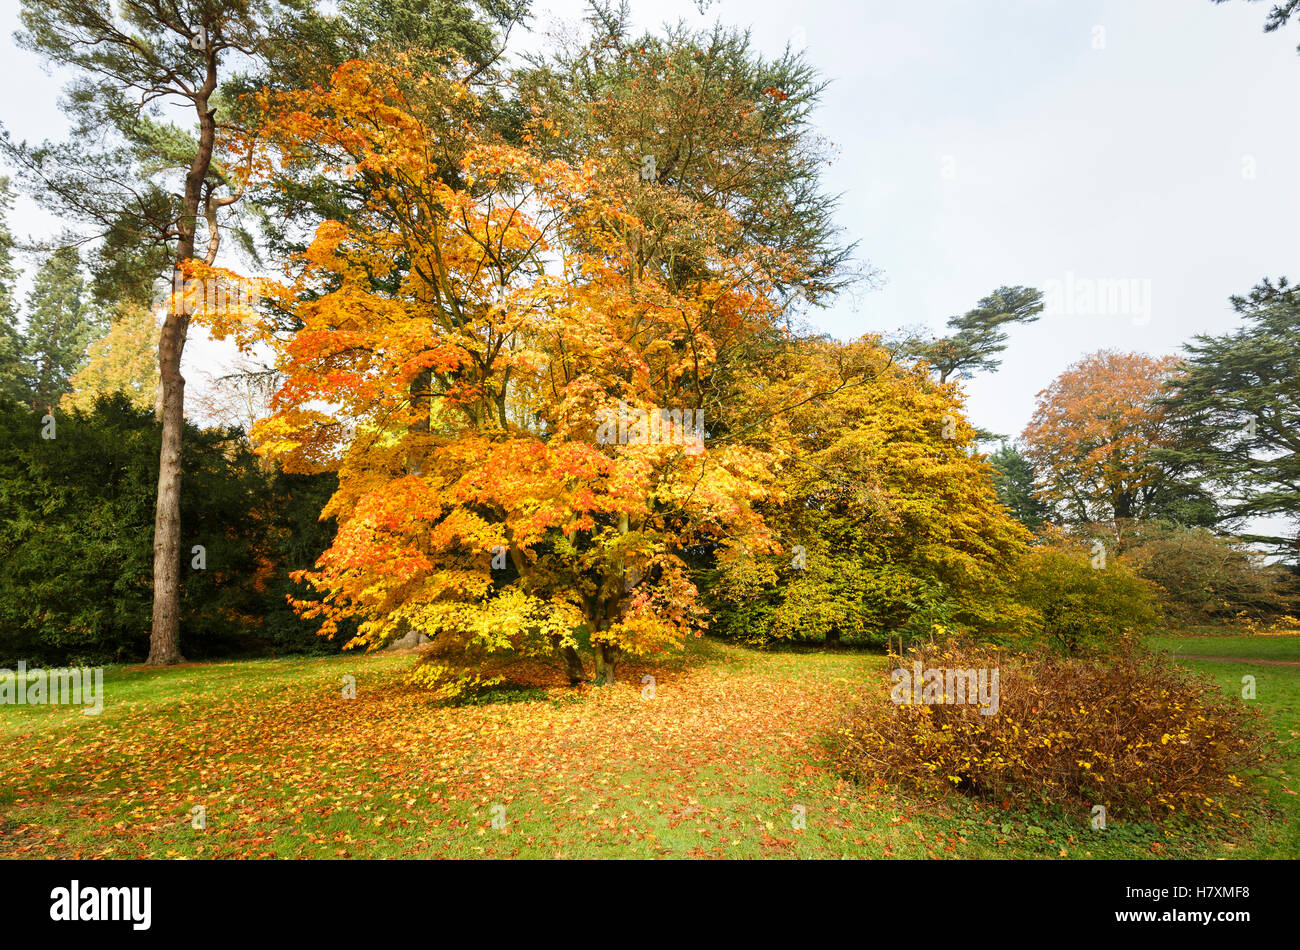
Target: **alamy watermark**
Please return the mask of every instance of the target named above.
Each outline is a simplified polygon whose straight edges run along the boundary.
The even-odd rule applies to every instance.
[[[1091,317],[1116,317],[1130,319],[1133,325],[1141,326],[1150,322],[1152,314],[1152,283],[1150,279],[1128,278],[1090,278],[1077,276],[1072,272],[1067,272],[1062,279],[1050,279],[1043,283],[1044,314],[1050,316]]]
[[[198,313],[230,315],[251,319],[255,316],[255,308],[260,298],[260,282],[254,279],[242,278],[185,278],[178,269],[169,282],[165,277],[155,281],[151,309],[194,315]]]
[[[103,710],[103,668],[64,668],[48,670],[40,669],[27,670],[25,661],[18,661],[17,670],[0,669],[0,705],[84,705],[83,714],[97,715]]]
[[[912,670],[900,667],[891,672],[892,687],[890,697],[896,705],[934,705],[957,704],[978,705],[981,715],[996,715],[1000,706],[999,689],[1000,669],[981,669],[923,668],[920,661],[915,661]]]
[[[51,890],[50,920],[58,922],[95,921],[129,921],[135,931],[149,930],[151,925],[151,886],[109,887],[82,886],[78,879],[73,879],[68,887],[57,887]]]
[[[643,445],[679,445],[684,447],[687,454],[696,455],[703,451],[705,434],[703,411],[698,409],[657,409],[647,410],[631,406],[620,400],[617,410],[610,408],[599,409],[596,413],[597,426],[595,437],[598,444]]]

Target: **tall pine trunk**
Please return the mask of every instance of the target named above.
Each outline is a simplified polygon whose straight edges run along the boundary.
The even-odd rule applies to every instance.
[[[154,587],[152,627],[148,665],[168,665],[182,661],[179,645],[181,556],[180,551],[180,494],[182,475],[182,443],[184,396],[184,379],[179,370],[185,332],[185,314],[169,312],[164,324],[159,342],[160,392],[162,435],[154,539]]]
[[[182,448],[185,381],[181,373],[181,361],[190,318],[185,301],[172,292],[159,341],[161,447],[154,533],[153,597],[149,665],[170,665],[184,660],[179,648],[181,547],[180,498],[182,479]],[[201,208],[208,213],[209,229],[206,263],[214,263],[220,238],[215,226],[215,207],[209,204],[204,208],[203,190],[209,171],[215,139],[215,113],[207,104],[217,85],[216,55],[208,48],[206,80],[194,97],[200,128],[198,146],[186,177],[183,213],[178,226],[179,235],[175,261],[178,268],[194,258],[197,223]]]

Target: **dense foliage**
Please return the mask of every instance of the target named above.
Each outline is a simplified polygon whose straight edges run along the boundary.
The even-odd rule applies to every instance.
[[[1023,641],[1040,643],[1052,651],[1067,655],[1105,652],[1114,648],[1122,638],[1152,633],[1160,618],[1155,589],[1097,541],[1087,550],[1054,535],[1029,550],[1016,569],[1015,599],[1029,611],[1028,621],[1019,626],[1008,625],[1008,632]]]
[[[0,402],[0,661],[67,662],[139,661],[148,649],[153,488],[157,478],[158,427],[151,412],[133,407],[123,395],[99,402],[91,411],[54,412],[52,426],[24,405]],[[314,626],[292,615],[284,599],[292,589],[288,570],[309,565],[329,542],[331,528],[316,519],[333,479],[267,474],[238,431],[190,429],[186,439],[187,476],[182,500],[184,549],[183,626],[196,657],[321,649]]]
[[[1237,620],[1265,620],[1295,609],[1294,575],[1279,564],[1269,564],[1257,551],[1237,540],[1219,535],[1207,529],[1191,529],[1153,521],[1132,531],[1124,552],[1124,562],[1157,588],[1166,615],[1185,624],[1205,624]]]
[[[847,346],[821,341],[800,341],[756,386],[771,405],[796,403],[791,390],[816,390],[828,395],[765,421],[766,438],[781,460],[771,494],[758,506],[777,541],[777,551],[765,555],[744,550],[719,552],[714,569],[705,573],[718,631],[755,644],[776,640],[884,642],[889,635],[930,636],[936,624],[984,629],[1015,614],[1004,580],[1029,536],[996,501],[988,465],[973,450],[974,431],[965,420],[954,385],[935,382],[924,369],[894,364],[884,348],[870,340]]]

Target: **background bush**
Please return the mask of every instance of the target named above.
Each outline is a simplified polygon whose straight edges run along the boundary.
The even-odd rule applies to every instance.
[[[1205,624],[1237,619],[1263,620],[1282,615],[1291,609],[1289,583],[1293,578],[1287,570],[1264,563],[1262,557],[1234,539],[1223,537],[1203,528],[1189,528],[1161,523],[1149,523],[1138,526],[1125,546],[1124,560],[1142,577],[1154,584],[1167,615],[1185,624]]]
[[[1139,635],[1153,632],[1161,617],[1155,590],[1116,556],[1107,557],[1104,568],[1093,567],[1091,553],[1056,538],[1031,548],[1020,561],[1013,597],[1030,612],[1024,628],[1008,627],[1010,635],[1024,634],[1068,656],[1109,649],[1127,635]]]

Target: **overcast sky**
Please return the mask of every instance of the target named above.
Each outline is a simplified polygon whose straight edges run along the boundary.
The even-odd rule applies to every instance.
[[[1001,370],[967,385],[973,422],[998,432],[1018,434],[1033,411],[1033,397],[1069,364],[1098,347],[1172,354],[1195,333],[1221,333],[1237,324],[1227,299],[1270,275],[1300,278],[1300,98],[1300,26],[1265,36],[1266,2],[1215,5],[1207,0],[944,0],[880,2],[717,0],[702,15],[693,0],[632,0],[632,11],[643,27],[671,20],[750,26],[758,48],[775,55],[788,42],[802,47],[831,84],[814,121],[838,149],[826,183],[843,198],[839,221],[864,258],[883,272],[883,285],[811,316],[818,327],[841,338],[917,324],[937,327],[1001,284],[1025,284],[1068,293],[1052,315],[1015,330]],[[45,75],[37,58],[13,46],[17,0],[0,0],[0,84],[6,93],[0,120],[18,138],[60,137],[66,128],[56,103],[64,77]],[[585,6],[578,0],[541,2],[530,46],[543,42],[549,23],[578,20]],[[19,236],[49,234],[58,224],[20,197],[10,225]],[[220,352],[198,342],[186,352],[187,377],[218,367]],[[1082,296],[1102,281],[1133,294],[1089,305]]]

